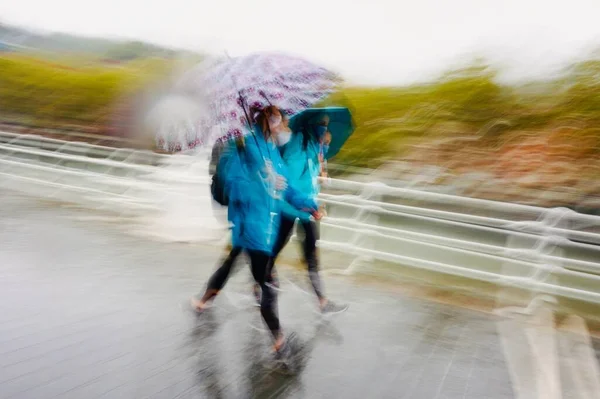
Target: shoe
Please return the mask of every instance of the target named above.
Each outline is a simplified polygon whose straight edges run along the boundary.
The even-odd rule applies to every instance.
[[[334,314],[341,313],[345,311],[349,308],[349,305],[345,304],[337,304],[334,302],[330,300],[328,300],[326,304],[322,309],[321,307],[321,313],[324,314]]]
[[[200,308],[198,305],[199,300],[194,297],[188,301],[188,308],[197,316],[199,316],[207,312],[208,309],[210,309],[210,305],[206,304],[204,308]]]
[[[302,368],[302,346],[298,337],[295,333],[291,333],[286,337],[284,342],[278,351],[275,352],[274,357],[274,362],[278,370],[287,374],[295,374]]]

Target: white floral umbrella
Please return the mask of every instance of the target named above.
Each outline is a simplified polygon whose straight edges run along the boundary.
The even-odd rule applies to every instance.
[[[263,107],[271,104],[277,106],[289,117],[315,104],[333,92],[338,82],[336,75],[326,69],[300,58],[280,53],[258,53],[247,56],[223,59],[204,63],[183,77],[181,84],[187,91],[203,98],[208,104],[210,117],[199,120],[196,141],[200,144],[210,145],[217,140],[222,140],[248,133],[246,114],[250,106]],[[215,134],[214,126],[220,127]]]

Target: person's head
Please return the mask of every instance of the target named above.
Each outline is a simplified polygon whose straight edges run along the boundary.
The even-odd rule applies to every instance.
[[[282,112],[275,106],[271,105],[261,109],[254,108],[250,110],[252,114],[254,122],[261,130],[264,135],[265,139],[269,139],[272,135],[276,135],[285,128],[284,118]]]
[[[285,145],[290,141],[292,136],[292,132],[288,125],[289,119],[283,115],[283,119],[281,124],[281,128],[276,132],[277,136],[276,135],[277,145],[281,147]]]
[[[327,154],[332,137],[328,129],[329,127],[329,115],[323,115],[318,121],[315,126],[315,133],[322,150],[323,155]]]

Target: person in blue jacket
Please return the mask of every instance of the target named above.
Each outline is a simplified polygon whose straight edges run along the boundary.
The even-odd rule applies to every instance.
[[[229,158],[225,172],[225,191],[229,197],[228,217],[232,225],[232,253],[239,254],[242,250],[249,256],[253,278],[261,289],[261,314],[273,336],[275,352],[280,353],[285,347],[285,341],[277,314],[277,295],[270,272],[272,254],[280,226],[280,214],[283,200],[295,207],[320,218],[319,208],[314,198],[300,192],[288,185],[288,172],[276,146],[276,139],[282,128],[282,115],[277,107],[270,106],[260,110],[253,110],[255,123],[252,134],[246,137],[243,151],[227,154]],[[225,283],[231,267],[226,261],[213,275],[202,299],[192,298],[191,303],[196,311],[201,312],[207,308],[208,301],[214,298]]]
[[[327,152],[330,135],[327,130],[328,120],[326,116],[316,125],[306,125],[298,132],[283,131],[277,137],[278,145],[283,160],[287,167],[289,182],[298,190],[316,200],[320,190],[319,178],[323,172],[322,166]],[[318,260],[316,244],[318,237],[318,227],[311,214],[298,209],[288,202],[284,202],[282,209],[281,223],[277,239],[273,249],[273,262],[287,243],[297,219],[303,232],[302,249],[312,287],[319,301],[319,306],[322,313],[337,313],[345,311],[349,306],[342,304],[337,304],[327,298],[324,293],[318,269]],[[255,285],[255,294],[258,289]]]

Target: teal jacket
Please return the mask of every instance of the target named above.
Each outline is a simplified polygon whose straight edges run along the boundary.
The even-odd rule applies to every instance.
[[[228,217],[232,225],[232,246],[261,251],[271,254],[279,230],[282,207],[284,203],[299,209],[317,210],[318,206],[313,197],[296,190],[292,184],[288,184],[286,190],[280,193],[275,192],[273,173],[269,173],[269,164],[275,173],[281,175],[290,183],[290,176],[277,148],[272,142],[265,141],[260,131],[256,130],[254,136],[248,134],[245,138],[245,149],[239,153],[234,146],[230,146],[226,155],[228,159],[224,177],[224,187],[229,198]]]
[[[320,145],[311,135],[307,142],[306,149],[303,144],[303,134],[294,131],[289,142],[279,148],[283,160],[288,169],[288,184],[294,187],[298,191],[306,195],[316,201],[320,188],[318,181],[320,170],[320,166],[318,157],[320,152]],[[285,202],[282,207],[283,216],[293,219],[299,218],[304,221],[310,220],[311,214],[299,210],[290,203]]]

